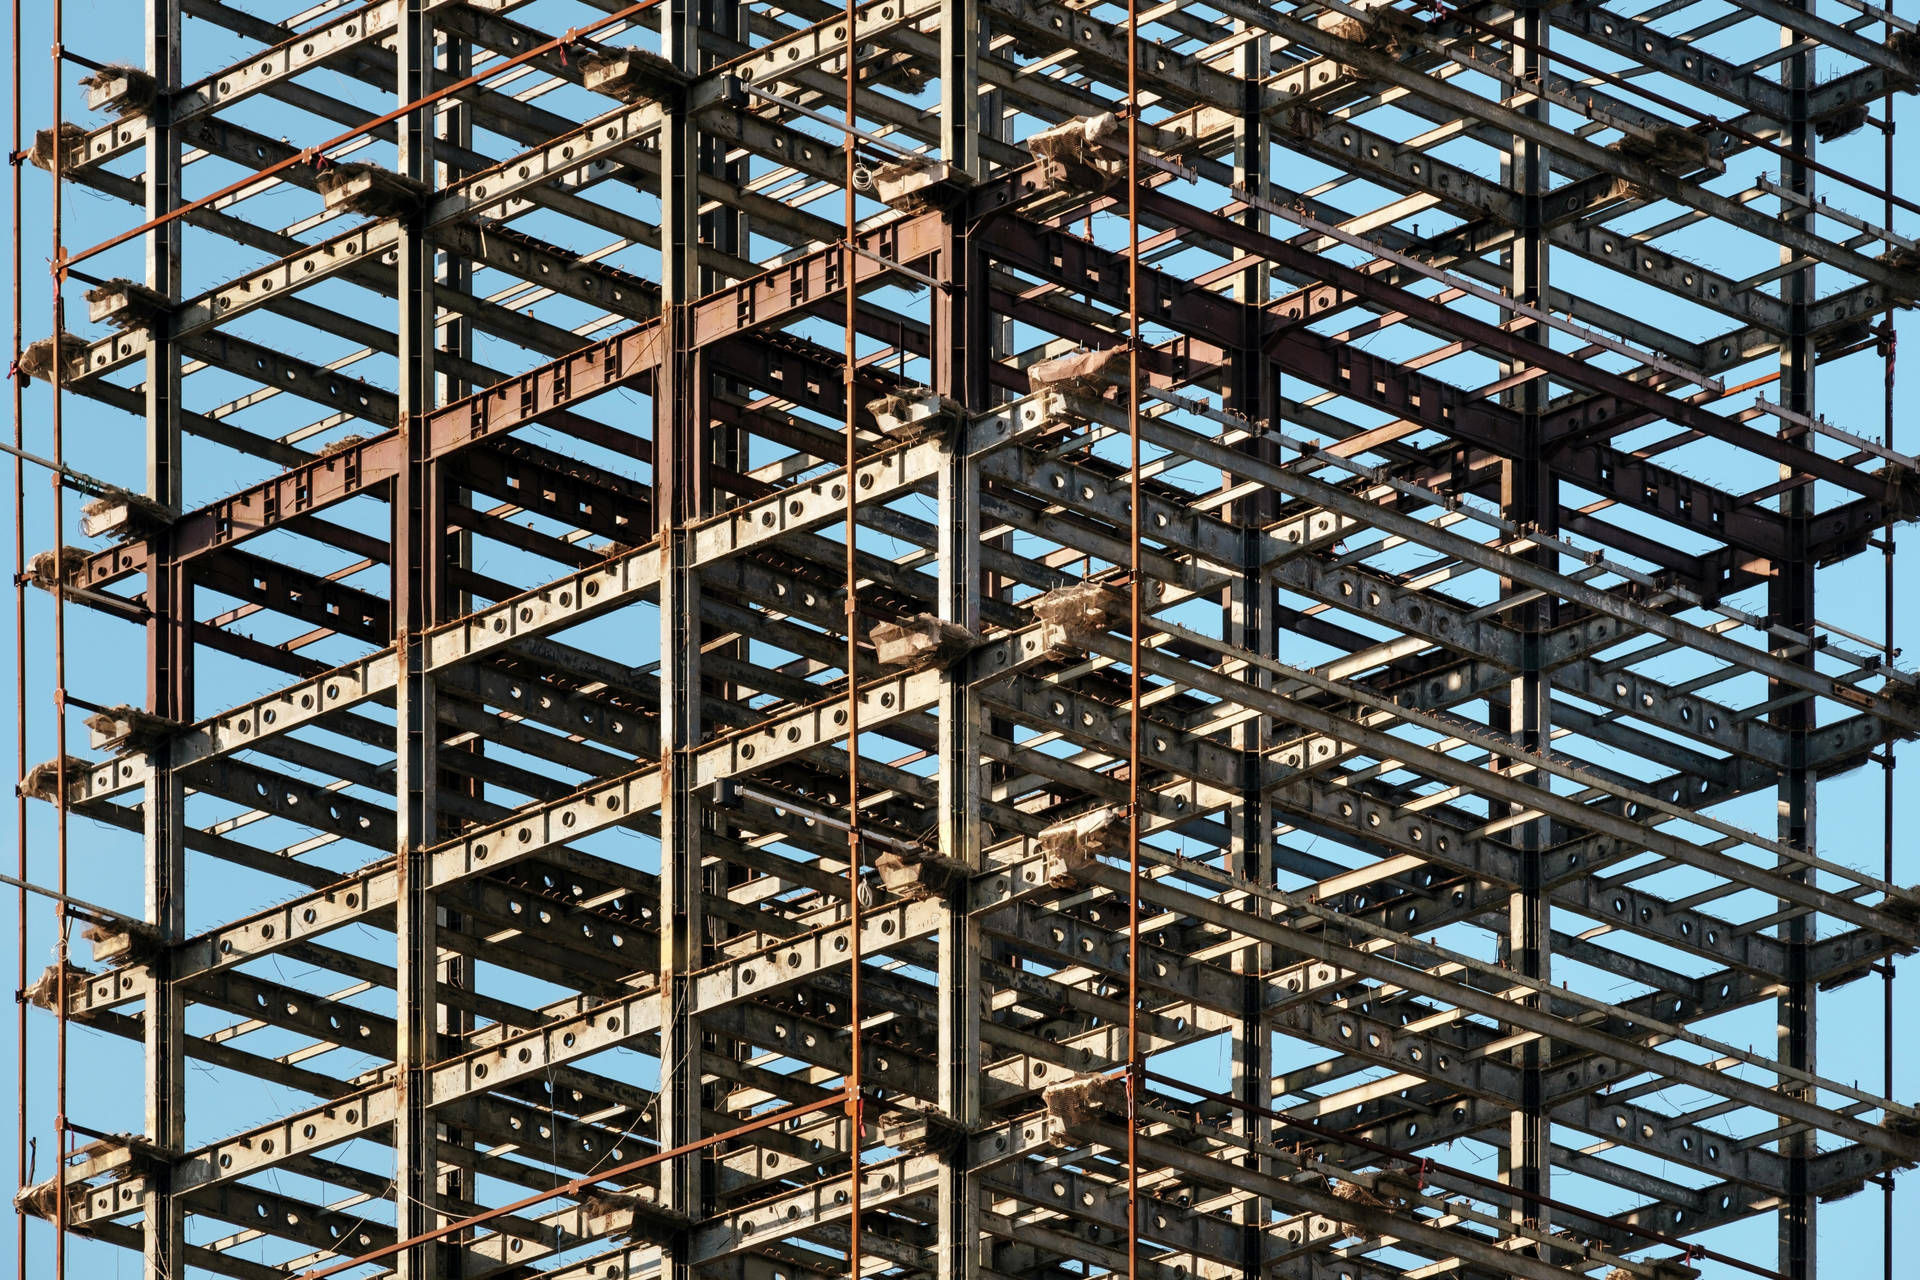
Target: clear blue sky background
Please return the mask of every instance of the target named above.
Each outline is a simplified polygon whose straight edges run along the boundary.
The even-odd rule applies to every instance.
[[[76,692],[102,702],[141,699],[141,638],[134,629],[72,608],[69,679]],[[1875,1090],[1880,1087],[1880,985],[1875,979],[1822,998],[1821,1071]],[[1882,835],[1879,770],[1875,766],[1821,787],[1820,850],[1829,859],[1879,873]],[[127,1062],[127,1046],[76,1028],[71,1081],[76,1119],[106,1128],[139,1126],[137,1085],[114,1069]],[[142,473],[138,423],[88,400],[71,396],[66,407],[67,456],[72,466],[137,489]],[[73,825],[73,892],[138,915],[142,895],[138,845],[77,820]],[[1877,1189],[1820,1210],[1822,1257],[1828,1277],[1878,1276],[1882,1201]],[[78,50],[100,61],[141,60],[139,0],[67,0],[68,40]],[[1818,612],[1822,620],[1869,637],[1881,633],[1881,563],[1874,553],[1822,574]],[[1829,420],[1876,439],[1881,431],[1880,362],[1869,355],[1821,373],[1819,405]],[[50,603],[42,593],[28,600],[28,760],[47,759],[53,750]],[[48,334],[48,183],[45,173],[26,168],[25,341]],[[263,906],[251,884],[195,857],[192,906],[196,925]],[[34,1063],[29,1094],[30,1130],[40,1141],[39,1177],[51,1171],[52,1019],[33,1014]],[[43,3],[29,3],[25,47],[27,136],[48,120],[50,27]],[[90,244],[132,223],[128,206],[72,187],[66,198],[69,247]],[[192,1142],[240,1129],[269,1099],[195,1095]],[[1819,152],[1825,162],[1875,181],[1880,173],[1879,134],[1863,130]],[[28,554],[56,544],[45,471],[28,468],[26,509]],[[245,55],[238,43],[191,22],[187,75],[201,73]],[[1903,1015],[1897,1042],[1907,1054],[1892,1096],[1920,1101],[1920,1018]],[[240,273],[258,259],[235,249],[225,258],[204,254],[188,262],[189,293]],[[1920,540],[1910,537],[1898,635],[1910,643],[1919,635]],[[1771,1222],[1765,1221],[1716,1232],[1715,1243],[1771,1265]],[[51,813],[37,804],[30,815],[32,878],[50,884],[54,878]],[[237,114],[242,123],[272,135],[299,130],[302,143],[321,136],[285,118],[285,109],[256,98]],[[51,912],[41,900],[29,912],[29,981],[52,959]],[[36,384],[28,398],[25,441],[32,452],[52,451],[45,386]],[[259,472],[191,472],[189,505],[237,488]],[[95,1248],[74,1256],[92,1260],[75,1275],[134,1275],[139,1266],[132,1254]],[[1724,811],[1758,830],[1769,828],[1771,797],[1760,797]],[[1877,201],[1820,184],[1836,204],[1878,221]],[[1920,125],[1912,99],[1902,98],[1898,111],[1909,164]],[[13,809],[0,805],[0,866],[13,870]],[[32,1231],[33,1275],[46,1272],[52,1233],[41,1224]],[[1895,878],[1903,884],[1920,880],[1920,857],[1903,845]],[[1895,832],[1912,830],[1912,782],[1900,793]],[[1920,433],[1902,410],[1895,445],[1920,450]],[[1911,1177],[1898,1194],[1898,1213],[1910,1218],[1920,1203]],[[69,72],[67,118],[87,121],[83,99]],[[77,287],[69,292],[70,328],[89,334]],[[1768,1034],[1769,1009],[1739,1024],[1757,1040]],[[68,496],[66,543],[78,543],[78,498]],[[11,1063],[16,1029],[9,1014],[0,1028],[6,1062]],[[1222,1069],[1210,1047],[1188,1064],[1199,1073]],[[1901,373],[1908,388],[1920,389],[1912,342]],[[203,688],[203,701],[230,703],[259,690],[250,686],[225,697]],[[1,630],[12,630],[12,595],[0,592]],[[189,180],[189,195],[212,188],[210,166]],[[1909,235],[1920,233],[1920,219],[1902,215],[1895,225]],[[138,258],[121,259],[113,273],[138,274]],[[0,912],[16,915],[14,894],[0,892]],[[10,1160],[13,1117],[0,1113]],[[1900,990],[1920,996],[1917,974],[1903,980]],[[271,341],[273,330],[242,327],[241,332]],[[68,742],[85,745],[76,716]],[[0,1273],[11,1264],[12,1248],[0,1255]],[[75,937],[77,959],[87,961],[86,946]],[[14,721],[2,714],[9,743]],[[1902,1223],[1903,1247],[1915,1238]],[[363,318],[386,325],[385,312]],[[593,16],[581,5],[575,22]],[[1910,176],[1906,194],[1920,194]]]

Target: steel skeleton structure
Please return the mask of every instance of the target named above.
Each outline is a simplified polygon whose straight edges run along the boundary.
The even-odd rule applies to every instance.
[[[30,568],[76,632],[147,648],[144,702],[74,663],[61,712],[94,727],[22,787],[62,811],[61,880],[76,895],[144,850],[145,918],[61,902],[94,944],[29,987],[38,1055],[79,1036],[142,1081],[143,1109],[73,1090],[55,1172],[21,1188],[21,1213],[63,1222],[76,1275],[137,1250],[147,1277],[1033,1277],[1814,1276],[1819,1204],[1880,1183],[1920,1160],[1920,1110],[1818,1046],[1818,1003],[1920,947],[1920,893],[1816,840],[1815,791],[1920,733],[1920,687],[1880,639],[1844,630],[1818,588],[1894,537],[1920,510],[1920,465],[1892,439],[1895,316],[1920,296],[1912,202],[1893,187],[1893,104],[1920,84],[1914,24],[1860,0],[1479,3],[977,0],[386,0],[259,16],[218,0],[145,0],[147,65],[103,68],[32,158],[125,213],[112,241],[54,247],[69,334],[21,356],[98,443],[144,428],[145,480],[95,445],[55,444],[87,521]],[[1825,368],[1888,388],[1885,426],[1820,416]],[[236,1132],[234,1083],[275,1108]]]

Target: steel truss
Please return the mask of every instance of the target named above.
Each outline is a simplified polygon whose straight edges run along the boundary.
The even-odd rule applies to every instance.
[[[146,645],[145,700],[62,680],[94,732],[22,783],[60,811],[62,892],[143,855],[145,914],[61,902],[63,959],[28,995],[142,1081],[140,1120],[118,1098],[68,1097],[58,1171],[20,1196],[94,1272],[114,1247],[142,1252],[146,1276],[1017,1277],[1813,1276],[1819,1206],[1920,1162],[1920,1110],[1817,1054],[1817,1001],[1920,947],[1920,893],[1815,840],[1816,784],[1882,761],[1920,729],[1920,687],[1878,640],[1829,624],[1819,582],[1892,538],[1920,509],[1920,466],[1891,439],[1894,317],[1920,295],[1920,253],[1891,170],[1893,104],[1920,84],[1914,25],[1859,0],[1493,4],[823,0],[385,0],[262,18],[215,0],[146,0],[147,64],[95,70],[87,107],[32,149],[55,179],[125,205],[125,230],[97,247],[55,246],[72,326],[19,362],[102,441],[140,433],[144,480],[56,437],[54,461],[96,501],[30,573],[75,633]],[[1814,383],[1885,366],[1888,430],[1821,417]],[[275,1098],[273,1118],[238,1130],[189,1070]],[[1856,163],[1858,130],[1887,137],[1883,186]],[[92,966],[64,959],[70,920],[91,922]],[[214,69],[196,38],[255,50]],[[1734,1227],[1777,1222],[1778,1253]]]

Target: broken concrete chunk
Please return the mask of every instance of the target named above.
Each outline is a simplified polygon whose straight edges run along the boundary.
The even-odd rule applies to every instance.
[[[78,82],[89,90],[87,99],[89,110],[108,111],[121,118],[144,114],[156,99],[157,80],[147,71],[129,64],[108,64],[82,78]]]
[[[579,58],[584,87],[591,91],[608,95],[627,103],[665,100],[690,81],[690,77],[669,60],[647,51],[636,49],[598,49]]]
[[[1057,189],[1070,186],[1102,185],[1126,171],[1127,159],[1127,127],[1111,112],[1089,117],[1077,118],[1035,134],[1026,140],[1027,151],[1041,164],[1040,175],[1043,189]]]
[[[923,387],[909,387],[868,402],[865,406],[880,428],[890,439],[905,442],[947,433],[965,419],[965,411],[957,403]]]
[[[870,631],[869,637],[875,647],[877,661],[886,666],[918,666],[948,663],[978,646],[979,638],[966,628],[940,619],[931,614],[922,613],[906,620],[879,624]]]
[[[90,716],[84,722],[90,733],[90,745],[97,750],[116,750],[130,740],[152,741],[171,733],[176,725],[166,718],[123,704]]]
[[[35,1216],[51,1222],[55,1219],[58,1202],[58,1178],[54,1177],[18,1190],[14,1202],[17,1212]]]
[[[30,344],[22,354],[18,363],[18,371],[23,377],[50,380],[54,370],[56,343],[55,338],[45,338]],[[78,363],[84,356],[88,344],[77,335],[63,334],[56,340],[63,378],[72,378],[82,371]]]
[[[83,930],[83,938],[91,943],[94,962],[101,965],[116,965],[128,962],[134,959],[138,950],[138,939],[131,931],[113,928],[103,924],[94,924]]]
[[[1035,391],[1053,389],[1064,393],[1097,397],[1105,393],[1124,366],[1126,353],[1122,347],[1074,353],[1037,362],[1027,368],[1030,388]]]
[[[870,186],[875,197],[890,207],[903,212],[912,212],[943,203],[963,186],[954,170],[943,161],[909,157],[875,167],[870,174]]]
[[[358,214],[376,218],[396,217],[418,209],[430,193],[425,185],[398,173],[371,164],[352,162],[332,162],[320,171],[316,184],[329,215]]]
[[[1882,1127],[1890,1133],[1907,1138],[1920,1137],[1920,1118],[1902,1113],[1890,1112],[1883,1117]]]
[[[88,137],[88,131],[80,125],[70,122],[63,122],[59,127],[58,135],[63,166],[73,163],[82,156]],[[55,135],[53,130],[44,129],[36,132],[35,141],[29,152],[29,160],[37,167],[47,171],[52,168]]]
[[[1049,1141],[1057,1145],[1066,1142],[1072,1130],[1097,1121],[1125,1121],[1127,1116],[1126,1083],[1118,1076],[1095,1075],[1082,1077],[1048,1087],[1043,1092]]]
[[[1617,140],[1611,148],[1623,156],[1649,165],[1676,176],[1686,174],[1702,168],[1717,169],[1725,167],[1711,152],[1708,136],[1678,125],[1668,124],[1653,129],[1649,138],[1630,134]]]
[[[69,546],[37,553],[29,563],[28,576],[33,585],[48,590],[71,583],[78,575],[89,557],[85,549]]]
[[[1701,1274],[1700,1269],[1689,1265],[1679,1258],[1647,1259],[1640,1264],[1654,1280],[1693,1280]],[[1608,1272],[1607,1280],[1643,1280],[1643,1276],[1623,1267],[1615,1267]]]
[[[52,803],[57,801],[59,792],[60,770],[58,760],[49,760],[31,767],[20,783],[21,794],[30,799],[36,799]],[[65,778],[68,788],[72,787],[76,779],[92,769],[92,763],[81,758],[69,755],[65,757]]]
[[[883,887],[891,894],[912,901],[922,901],[945,896],[968,875],[966,868],[937,855],[886,850],[874,859],[873,865]]]
[[[1057,659],[1067,659],[1083,655],[1092,636],[1106,631],[1122,614],[1126,602],[1118,593],[1097,583],[1079,583],[1050,591],[1030,602],[1029,607],[1042,624],[1041,642],[1048,655]]]
[[[89,319],[95,323],[105,323],[122,332],[150,327],[155,319],[169,311],[169,302],[164,294],[128,279],[116,278],[87,291],[84,296],[89,305]]]
[[[1101,807],[1045,828],[1039,838],[1048,883],[1056,889],[1074,889],[1080,885],[1078,872],[1091,864],[1100,854],[1117,852],[1125,848],[1128,837],[1128,825],[1118,808]]]
[[[82,509],[81,531],[88,537],[113,537],[126,538],[144,535],[165,525],[171,517],[166,508],[141,495],[115,489],[87,502]]]
[[[22,998],[37,1007],[51,1011],[55,1009],[59,994],[61,971],[59,964],[47,966],[39,978],[21,991]],[[85,985],[93,975],[68,961],[65,968],[67,990],[71,992]]]

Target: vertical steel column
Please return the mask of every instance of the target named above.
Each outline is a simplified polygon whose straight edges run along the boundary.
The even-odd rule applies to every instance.
[[[170,743],[153,750],[143,809],[146,917],[161,940],[150,962],[151,983],[143,1021],[146,1135],[167,1160],[153,1172],[146,1207],[143,1271],[149,1280],[171,1280],[185,1273],[185,1213],[171,1188],[172,1162],[185,1146],[185,999],[172,982],[172,946],[184,937],[186,876],[185,788],[171,758]],[[148,709],[165,720],[193,720],[193,592],[187,571],[173,560],[170,537],[161,535],[149,578]],[[150,223],[170,213],[179,199],[180,153],[175,129],[167,122],[167,99],[180,82],[180,0],[146,0],[146,64],[158,87],[146,134],[146,216]],[[180,362],[167,324],[157,322],[150,333],[145,384],[147,495],[173,512],[182,507]],[[171,219],[146,233],[146,285],[173,303],[180,294],[182,223]]]
[[[474,961],[453,951],[443,949],[438,966],[439,987],[451,997],[441,1005],[436,1024],[440,1052],[452,1056],[466,1051],[476,1022],[471,1009],[459,1003],[459,991],[472,989],[477,968]],[[472,110],[458,98],[449,98],[436,107],[433,131],[436,142],[451,144],[449,149],[436,146],[432,167],[436,190],[456,182],[462,171],[445,159],[450,147],[471,152],[473,139]],[[466,360],[473,355],[473,324],[454,307],[442,313],[435,302],[435,352]],[[449,32],[434,58],[437,85],[466,78],[473,71],[473,45]],[[458,253],[440,254],[435,273],[435,295],[472,292],[472,262]],[[477,1203],[475,1182],[460,1158],[445,1161],[438,1188],[446,1204]],[[464,569],[473,566],[473,533],[469,528],[458,528],[442,533],[447,563]],[[465,1274],[465,1249],[475,1233],[472,1229],[448,1234],[442,1254],[448,1280]],[[434,370],[435,403],[444,404],[467,395],[470,385],[464,377],[437,364]],[[450,769],[440,775],[437,784],[462,799],[484,800],[485,783]],[[471,593],[443,586],[437,620],[465,615],[474,607]],[[451,1151],[461,1150],[471,1137],[455,1128],[435,1125],[439,1140]],[[460,914],[436,906],[435,927],[457,932],[465,925]],[[472,493],[457,486],[439,498],[443,515],[448,505],[468,505]],[[484,754],[487,742],[476,735],[459,745],[463,753]]]
[[[1257,1154],[1272,1138],[1270,1083],[1273,1075],[1273,1035],[1266,1018],[1266,976],[1276,964],[1273,946],[1261,943],[1245,946],[1232,957],[1232,969],[1245,975],[1243,1009],[1233,1043],[1233,1129],[1250,1144],[1241,1161],[1250,1168],[1274,1173],[1274,1162]],[[1231,740],[1240,760],[1239,794],[1231,826],[1228,870],[1263,887],[1272,885],[1275,810],[1262,784],[1264,759],[1275,732],[1271,716],[1252,716],[1234,726]],[[1277,657],[1276,588],[1261,564],[1262,545],[1257,531],[1278,515],[1279,494],[1264,489],[1235,502],[1231,517],[1243,530],[1242,567],[1227,594],[1225,623],[1231,642],[1264,657]],[[1270,287],[1270,266],[1253,257],[1235,282],[1245,329],[1232,354],[1225,408],[1253,423],[1271,413],[1268,389],[1272,371],[1264,350],[1261,311]],[[1268,37],[1256,34],[1240,46],[1238,71],[1244,85],[1234,151],[1235,184],[1262,198],[1268,197],[1271,140],[1259,94],[1270,50]],[[1243,1274],[1254,1280],[1262,1273],[1264,1228],[1274,1212],[1271,1198],[1249,1195],[1237,1206],[1236,1219],[1242,1225]],[[1269,231],[1271,216],[1252,206],[1238,220],[1261,235]],[[1242,447],[1267,462],[1278,461],[1278,450],[1258,435]],[[1260,667],[1245,667],[1240,677],[1259,688],[1271,689],[1272,673]],[[1269,911],[1265,899],[1248,895],[1241,907],[1252,912]],[[1237,479],[1227,474],[1222,483],[1232,486]]]
[[[659,1145],[664,1149],[684,1148],[702,1137],[702,1035],[693,1007],[693,978],[703,958],[702,804],[692,785],[690,751],[701,741],[700,585],[683,544],[683,528],[702,513],[704,491],[703,364],[692,347],[688,306],[697,296],[699,136],[683,101],[674,101],[661,136],[661,283],[668,354],[657,379],[655,402],[655,480],[663,562],[660,593],[661,758],[663,771],[660,848],[660,1078],[656,1107]],[[703,1157],[697,1153],[673,1157],[662,1170],[660,1203],[692,1226],[704,1208]],[[663,54],[689,75],[699,70],[697,0],[670,0],[662,16]],[[692,1275],[688,1233],[680,1231],[662,1252],[661,1280],[685,1280]]]
[[[1504,1179],[1517,1190],[1532,1196],[1549,1195],[1552,1155],[1544,1076],[1550,1043],[1535,1036],[1514,1051],[1514,1065],[1519,1069],[1520,1095],[1513,1103],[1504,1166]],[[1535,376],[1515,387],[1510,400],[1522,416],[1521,447],[1501,470],[1503,515],[1521,530],[1551,531],[1557,527],[1556,485],[1541,451],[1541,414],[1547,402],[1547,379]],[[1550,979],[1551,915],[1542,883],[1541,852],[1552,841],[1549,819],[1536,817],[1519,824],[1513,837],[1520,850],[1520,883],[1510,896],[1507,962],[1518,974],[1543,981]],[[1508,185],[1517,197],[1522,216],[1510,254],[1510,293],[1518,300],[1541,308],[1547,304],[1547,250],[1542,202],[1547,180],[1546,158],[1540,145],[1515,135],[1507,168]],[[1557,604],[1546,598],[1519,605],[1509,619],[1522,633],[1522,667],[1508,687],[1508,730],[1529,753],[1551,750],[1551,688],[1540,662],[1540,635],[1557,622]],[[1526,0],[1512,12],[1511,68],[1522,83],[1540,83],[1550,23],[1539,0]],[[1512,1219],[1548,1225],[1546,1211],[1538,1202],[1515,1196],[1510,1209]],[[1523,321],[1513,326],[1517,335],[1543,344],[1549,337],[1543,326]],[[1545,101],[1534,96],[1519,107],[1530,118],[1546,119]],[[1525,557],[1552,566],[1552,555],[1531,549]],[[1502,580],[1503,596],[1519,591],[1510,580]],[[1540,773],[1525,778],[1532,785],[1548,785]],[[1524,1003],[1537,1008],[1540,997],[1528,996]]]
[[[404,219],[398,246],[398,401],[407,461],[394,482],[392,509],[393,624],[405,682],[396,703],[397,1016],[396,1073],[398,1112],[394,1126],[396,1225],[401,1240],[432,1231],[438,1224],[438,1142],[424,1080],[439,1047],[437,919],[425,852],[437,839],[438,736],[436,687],[415,636],[439,619],[444,518],[427,434],[417,428],[432,405],[435,387],[435,255],[416,212]],[[415,103],[429,92],[435,33],[427,0],[405,0],[395,41],[399,104]],[[424,186],[432,181],[433,111],[418,107],[397,120],[398,172]],[[397,1258],[400,1280],[438,1280],[447,1273],[448,1245],[433,1240],[408,1246]]]
[[[1789,553],[1785,562],[1774,566],[1769,585],[1770,624],[1810,636],[1815,620],[1815,564],[1807,549],[1815,501],[1811,483],[1791,484],[1780,497],[1780,508],[1788,527]],[[1809,975],[1808,953],[1815,931],[1810,916],[1797,913],[1777,927],[1785,946],[1784,992],[1777,1002],[1778,1056],[1783,1063],[1807,1072],[1815,1067],[1815,986]],[[1803,1129],[1780,1139],[1786,1174],[1778,1217],[1778,1271],[1792,1280],[1811,1280],[1815,1273],[1816,1198],[1809,1188],[1809,1164],[1817,1149],[1817,1133]],[[1788,760],[1777,786],[1778,838],[1791,850],[1813,852],[1816,840],[1816,775],[1807,765],[1808,737],[1816,722],[1813,699],[1802,698],[1779,708],[1771,719],[1786,731]],[[1814,73],[1812,49],[1804,45],[1781,67],[1787,102],[1781,184],[1801,200],[1781,200],[1780,221],[1797,229],[1810,230],[1815,133],[1809,121],[1809,93]],[[1810,260],[1782,278],[1782,296],[1787,305],[1788,330],[1780,354],[1780,397],[1785,407],[1809,418],[1815,415],[1815,344],[1810,332],[1809,308],[1814,299],[1814,270]],[[1776,654],[1813,666],[1812,651],[1794,644],[1774,642]],[[1816,873],[1783,859],[1782,870],[1794,880],[1812,883]],[[1774,682],[1767,693],[1770,704],[1791,692]],[[1781,435],[1806,438],[1805,429],[1785,422]],[[1783,26],[1780,39],[1790,47],[1800,37]],[[1794,1093],[1810,1101],[1816,1096],[1810,1087],[1798,1087]],[[1795,262],[1793,250],[1782,248],[1782,263]],[[1790,0],[1796,8],[1811,10],[1808,0]]]
[[[953,900],[939,936],[938,967],[939,1019],[938,1110],[953,1125],[969,1130],[980,1121],[981,1029],[981,932],[962,895]],[[990,337],[984,262],[957,210],[946,224],[941,266],[949,287],[934,300],[934,390],[972,413],[991,406],[986,364]],[[955,667],[943,682],[939,707],[939,848],[942,856],[966,867],[979,867],[982,852],[979,812],[986,781],[980,746],[982,707]],[[979,479],[978,466],[957,448],[947,458],[937,485],[940,618],[978,632],[981,597]],[[977,24],[975,0],[943,0],[941,23],[941,153],[953,173],[979,177]],[[936,1280],[973,1280],[981,1269],[978,1178],[967,1165],[967,1143],[950,1142],[938,1202]]]

